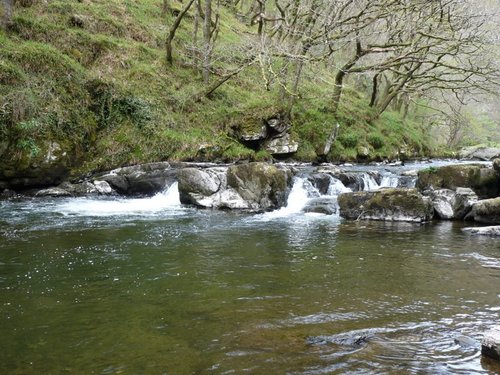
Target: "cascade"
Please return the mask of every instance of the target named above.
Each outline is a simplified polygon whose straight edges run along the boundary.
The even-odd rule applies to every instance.
[[[366,173],[362,173],[361,176],[362,181],[363,179],[364,187],[363,191],[370,191],[379,189],[380,187],[374,178],[370,174]]]

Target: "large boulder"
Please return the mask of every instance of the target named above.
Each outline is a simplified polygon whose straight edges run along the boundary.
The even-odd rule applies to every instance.
[[[70,169],[75,163],[75,158],[72,152],[55,141],[42,143],[36,150],[36,155],[25,151],[21,152],[19,157],[12,157],[13,152],[6,148],[0,156],[0,189],[26,190],[34,188],[42,188],[57,185],[66,179],[69,175]]]
[[[338,201],[340,208],[340,215],[345,218],[353,220],[364,219],[394,221],[424,222],[432,219],[433,215],[433,207],[430,199],[422,195],[415,189],[390,188],[377,191],[368,191],[348,193],[344,193],[339,196]]]
[[[479,199],[472,189],[466,188],[458,188],[455,190],[445,189],[441,189],[429,191],[429,196],[431,197],[434,209],[437,216],[442,219],[449,220],[461,220],[469,213],[474,203]]]
[[[227,171],[227,184],[242,196],[242,198],[250,204],[251,208],[264,210],[278,208],[286,204],[286,196],[287,190],[291,177],[288,172],[266,163],[250,163],[238,165],[230,166]]]
[[[498,196],[500,189],[500,177],[492,168],[488,168],[482,165],[473,164],[467,165],[453,165],[436,168],[430,168],[419,171],[416,186],[420,191],[432,189],[439,189],[441,188],[455,190],[460,187],[471,188],[481,198],[490,198]]]
[[[153,195],[165,189],[166,186],[170,186],[176,179],[177,170],[173,168],[168,162],[157,162],[127,167],[119,168],[102,175],[96,176],[96,180],[101,181],[105,181],[115,190],[121,194],[132,195],[136,194],[143,195]]]
[[[228,168],[209,168],[202,170],[195,168],[186,168],[179,170],[178,176],[180,199],[182,203],[194,205],[206,208],[218,208],[264,210],[278,208],[286,204],[286,193],[290,177],[287,172],[265,163],[248,163],[250,164],[235,165]]]
[[[467,218],[471,218],[475,221],[488,224],[500,224],[500,197],[491,199],[483,200],[477,202],[473,204],[472,209]]]
[[[473,146],[464,148],[459,151],[459,157],[463,159],[483,160],[486,161],[492,160],[496,158],[500,158],[500,148],[489,147],[483,146]]]

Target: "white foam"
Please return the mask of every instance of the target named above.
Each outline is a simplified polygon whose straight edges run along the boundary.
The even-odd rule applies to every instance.
[[[72,199],[55,207],[55,211],[59,212],[66,215],[93,216],[137,215],[149,215],[163,212],[167,210],[173,210],[181,208],[177,181],[168,188],[168,189],[149,198],[144,198],[126,199],[122,198],[114,199],[92,199],[84,198]]]
[[[295,178],[295,180],[287,200],[287,205],[277,210],[263,214],[261,217],[264,220],[269,220],[291,216],[301,213],[310,198],[319,197],[320,195],[310,182],[303,178]]]

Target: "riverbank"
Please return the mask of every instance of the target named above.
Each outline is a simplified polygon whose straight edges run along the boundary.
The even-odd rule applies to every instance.
[[[261,161],[291,157],[299,162],[312,162],[320,156],[330,162],[389,160],[432,156],[435,151],[427,127],[411,116],[391,110],[374,120],[368,93],[354,84],[346,86],[339,109],[335,114],[332,108],[332,84],[335,74],[321,66],[305,70],[294,106],[290,108],[282,84],[274,80],[267,85],[262,71],[265,66],[254,64],[226,82],[210,98],[197,99],[206,86],[199,70],[192,62],[192,49],[182,42],[191,38],[194,19],[188,16],[178,28],[174,63],[170,65],[165,62],[164,40],[169,26],[182,5],[172,1],[172,12],[162,13],[159,3],[145,2],[123,3],[118,1],[94,2],[33,2],[17,5],[10,27],[0,33],[0,125],[0,178],[41,179],[40,184],[52,181],[57,184],[65,178],[132,165],[169,160],[214,162]],[[238,13],[222,7],[220,17],[224,29],[217,45],[218,50],[235,50],[235,56],[219,60],[214,68],[212,81],[216,81],[220,74],[234,70],[240,60],[240,49],[258,37],[255,28],[239,18]],[[323,155],[325,144],[338,123],[337,138],[327,155]]]

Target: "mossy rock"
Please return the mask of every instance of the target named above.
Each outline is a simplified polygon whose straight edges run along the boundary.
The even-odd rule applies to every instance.
[[[454,190],[459,187],[471,188],[480,198],[490,198],[498,196],[500,189],[500,177],[493,169],[484,167],[483,165],[475,164],[469,165],[453,165],[436,168],[431,168],[422,170],[418,172],[417,188],[422,191],[429,189],[437,189],[442,188]]]
[[[338,199],[340,210],[340,215],[344,218],[352,220],[368,219],[372,220],[393,221],[423,222],[431,220],[434,212],[431,200],[423,196],[415,189],[400,189],[393,188],[377,191],[365,191],[341,194]]]
[[[480,201],[473,205],[472,210],[469,216],[473,218],[475,221],[488,224],[500,224],[500,197],[489,199]]]
[[[75,158],[74,153],[70,150],[66,144],[55,142],[43,142],[37,148],[36,154],[31,150],[17,150],[13,157],[0,161],[0,188],[7,188],[17,190],[23,190],[33,188],[39,188],[56,185],[60,183],[69,176],[71,167],[75,164]]]
[[[245,164],[230,166],[227,172],[227,185],[235,190],[247,201],[257,203],[261,208],[266,209],[281,207],[286,203],[286,195],[288,184],[290,177],[285,171],[281,170],[274,166],[266,163],[257,162]]]

